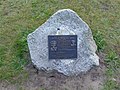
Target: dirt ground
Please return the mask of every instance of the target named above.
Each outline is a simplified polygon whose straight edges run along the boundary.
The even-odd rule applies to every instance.
[[[102,54],[98,55],[101,57],[100,60],[100,66],[98,67],[94,67],[85,74],[81,73],[80,75],[76,76],[71,76],[69,77],[59,73],[55,71],[50,73],[47,73],[43,71],[38,71],[30,64],[25,67],[27,68],[25,68],[28,73],[28,79],[23,82],[20,85],[16,83],[17,84],[11,85],[9,82],[5,81],[0,83],[0,90],[101,90],[105,79],[105,75],[104,74],[105,70],[105,66],[103,61],[103,57],[104,58]]]

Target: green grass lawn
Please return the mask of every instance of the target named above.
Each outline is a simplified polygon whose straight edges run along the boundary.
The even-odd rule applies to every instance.
[[[108,65],[108,69],[109,73],[111,73],[115,67],[116,68],[119,69],[120,64],[119,60],[120,56],[120,0],[0,0],[0,80],[4,80],[13,81],[19,76],[21,72],[24,73],[23,77],[26,77],[27,73],[25,73],[24,68],[23,70],[25,64],[27,63],[27,56],[28,50],[27,45],[26,38],[28,34],[29,33],[33,31],[42,24],[54,13],[60,9],[65,9],[69,8],[77,12],[80,17],[89,25],[92,30],[95,40],[98,46],[99,51],[103,52],[103,53],[107,54],[106,58],[107,58],[106,62]],[[106,84],[105,85],[105,90],[111,90],[113,89],[109,89],[109,83],[108,83]],[[109,53],[114,53],[114,55],[113,56]],[[117,68],[116,65],[113,64],[114,63],[117,63]],[[114,67],[110,66],[112,62],[112,66]],[[108,76],[111,75],[111,74],[108,74]],[[110,76],[113,77],[114,75]],[[106,42],[106,44],[103,43]],[[117,56],[117,61],[116,59]]]

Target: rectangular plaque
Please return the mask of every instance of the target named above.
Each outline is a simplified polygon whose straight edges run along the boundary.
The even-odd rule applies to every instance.
[[[77,58],[77,35],[49,35],[48,38],[48,45],[49,59],[73,59]]]

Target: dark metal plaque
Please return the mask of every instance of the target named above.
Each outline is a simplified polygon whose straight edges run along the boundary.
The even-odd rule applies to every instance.
[[[77,35],[49,35],[48,38],[48,45],[49,59],[73,59],[77,58]]]

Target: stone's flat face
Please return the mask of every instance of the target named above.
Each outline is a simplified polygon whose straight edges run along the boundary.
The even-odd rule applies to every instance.
[[[48,44],[49,52],[48,50],[49,54],[49,59],[73,59],[77,58],[77,35],[49,35],[48,38]]]
[[[43,24],[39,27],[33,32],[28,35],[27,40],[30,53],[33,64],[39,69],[45,70],[47,71],[56,70],[61,73],[68,76],[73,75],[77,75],[82,72],[87,72],[92,67],[96,65],[98,66],[99,64],[99,58],[96,54],[97,47],[93,38],[91,30],[87,24],[77,15],[77,13],[72,10],[68,9],[64,9],[58,11],[54,14]],[[55,37],[57,39],[52,39],[47,37],[52,35],[77,35],[77,42],[74,43],[77,43],[77,49],[76,48],[76,46],[71,47],[70,44],[70,43],[72,39],[67,39],[67,37],[62,41],[61,41],[62,42],[58,44],[57,43],[58,47],[56,47],[56,41],[60,41]],[[53,52],[47,49],[51,49],[48,46],[49,42],[48,44],[48,39],[50,39],[49,41],[52,41],[52,47],[55,46],[53,50],[57,50],[59,47],[59,51],[53,51]],[[77,58],[72,58],[75,57],[76,57],[76,50],[77,50]],[[68,52],[71,48],[72,48],[72,51]],[[60,52],[66,54],[62,54],[60,55]],[[55,58],[51,60],[48,59],[51,58]],[[54,59],[56,58],[62,58],[60,59]],[[55,53],[55,55],[52,54]],[[67,57],[68,59],[65,58]],[[59,31],[58,29],[59,27]],[[67,47],[67,51],[66,49]],[[63,52],[62,50],[63,48]],[[57,55],[58,53],[59,55]],[[65,59],[62,59],[63,58]]]

